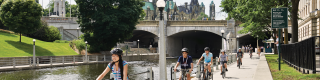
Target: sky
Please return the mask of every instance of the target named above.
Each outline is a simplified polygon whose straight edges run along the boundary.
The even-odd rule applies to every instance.
[[[216,13],[215,12],[216,16],[216,20],[224,20],[227,16],[228,15],[224,12],[221,12],[222,8],[220,6],[219,8],[221,1],[222,0],[198,0],[198,1],[200,5],[202,1],[203,2],[205,6],[205,15],[206,13],[209,17],[209,3],[210,5],[211,1],[214,1]],[[176,2],[177,6],[184,5],[185,2],[189,2],[187,3],[190,4],[191,0],[174,0],[172,1]],[[46,8],[50,0],[39,0],[39,3],[42,5],[44,5],[43,8]],[[77,3],[73,0],[65,0],[69,2],[71,1],[71,4],[75,4]],[[151,2],[152,2],[152,0],[148,0]]]

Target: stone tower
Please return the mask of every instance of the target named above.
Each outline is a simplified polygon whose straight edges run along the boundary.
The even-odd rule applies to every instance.
[[[65,13],[66,15],[65,4],[65,0],[55,0],[54,3],[54,8],[53,12],[57,14],[54,14],[60,17],[65,17],[66,16]]]
[[[211,20],[215,20],[215,5],[212,0],[209,6],[210,6],[210,8],[209,15]]]

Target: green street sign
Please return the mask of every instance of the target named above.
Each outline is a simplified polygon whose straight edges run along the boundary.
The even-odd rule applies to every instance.
[[[272,8],[271,11],[271,24],[272,28],[287,28],[288,26],[288,8]]]

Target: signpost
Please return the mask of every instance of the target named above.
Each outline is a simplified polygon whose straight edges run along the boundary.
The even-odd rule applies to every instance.
[[[280,62],[281,62],[280,47],[280,45],[279,45],[281,42],[281,34],[283,34],[279,31],[283,29],[281,28],[287,28],[288,26],[288,8],[272,8],[271,11],[271,24],[272,28],[274,28],[278,29],[278,53],[279,59],[278,57],[279,66],[279,70],[281,70]]]

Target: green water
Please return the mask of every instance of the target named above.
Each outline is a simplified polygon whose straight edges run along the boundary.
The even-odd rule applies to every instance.
[[[104,71],[107,66],[107,64],[92,64],[88,65],[70,66],[63,67],[47,68],[43,69],[27,70],[18,71],[4,72],[0,72],[0,80],[94,80]],[[153,68],[155,80],[158,80],[159,72],[159,64],[158,66],[159,61],[155,60],[153,61],[134,61],[128,62],[128,72],[129,76],[131,74],[147,71],[148,66]],[[167,59],[167,78],[170,79],[170,68],[172,63],[176,63],[178,59]],[[140,75],[134,76],[130,76],[130,80],[140,80],[147,79],[147,74],[142,74]],[[103,78],[105,79],[109,79],[109,73]],[[194,65],[196,64],[195,59],[193,59],[194,63]],[[195,71],[197,69],[194,69],[194,73]]]

